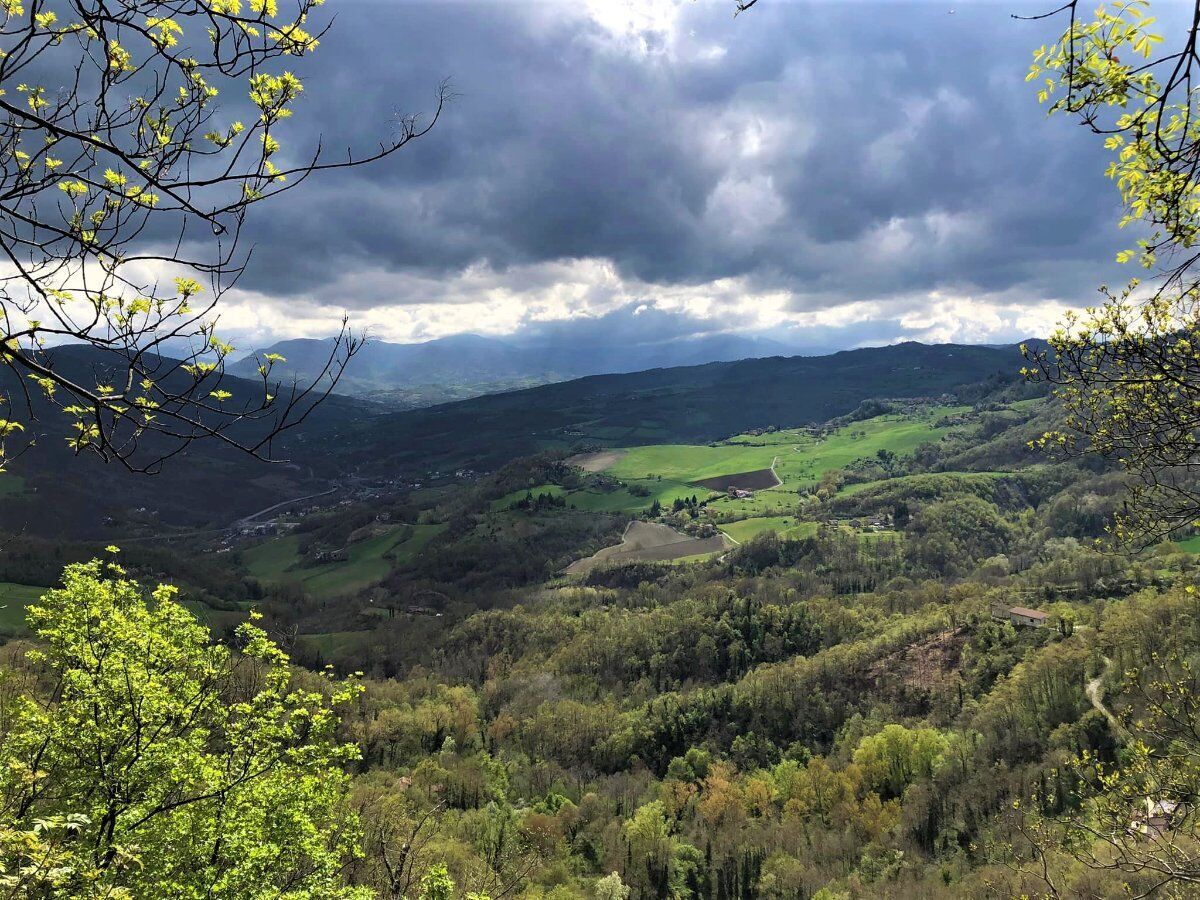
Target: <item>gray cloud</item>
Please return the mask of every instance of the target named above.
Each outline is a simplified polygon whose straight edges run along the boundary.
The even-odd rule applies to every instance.
[[[674,289],[734,278],[756,291],[789,291],[788,308],[800,312],[865,301],[881,304],[879,326],[851,325],[829,338],[849,344],[912,334],[890,323],[888,302],[902,315],[928,291],[1005,297],[1008,304],[1089,301],[1096,283],[1114,277],[1116,193],[1103,175],[1104,152],[1091,137],[1063,120],[1047,121],[1023,75],[1033,47],[1051,38],[1052,25],[1012,21],[1008,5],[912,3],[812,5],[768,0],[731,22],[729,3],[683,3],[672,31],[615,36],[573,4],[359,1],[347,3],[318,53],[302,67],[309,89],[289,139],[300,148],[322,133],[330,147],[369,145],[391,134],[393,112],[427,109],[438,79],[450,75],[461,96],[432,135],[374,167],[312,181],[250,220],[256,259],[241,285],[282,304],[298,296],[353,310],[453,301],[418,286],[479,266],[515,274],[508,287],[540,289],[538,265],[573,259],[607,259],[653,303],[653,286]],[[374,273],[362,290],[346,290],[358,271]]]

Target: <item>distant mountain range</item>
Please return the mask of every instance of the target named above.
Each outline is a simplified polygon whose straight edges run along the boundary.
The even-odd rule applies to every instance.
[[[497,339],[468,333],[421,343],[408,344],[367,341],[336,388],[338,393],[382,401],[399,408],[424,406],[491,393],[569,380],[585,376],[620,373],[795,354],[794,347],[764,338],[724,335],[641,343],[596,340],[563,342]],[[227,368],[230,374],[253,378],[265,353],[279,354],[287,359],[273,370],[273,377],[310,383],[323,370],[333,346],[332,339],[296,339],[282,341],[248,355]]]

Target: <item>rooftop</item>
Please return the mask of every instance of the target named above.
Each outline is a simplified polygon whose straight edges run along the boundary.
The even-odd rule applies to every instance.
[[[1044,619],[1048,617],[1047,613],[1037,610],[1015,606],[1009,609],[1009,613],[1012,614],[1037,619]]]

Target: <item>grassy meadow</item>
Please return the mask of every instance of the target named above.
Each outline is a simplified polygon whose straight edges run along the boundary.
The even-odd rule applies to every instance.
[[[490,508],[494,511],[503,511],[531,495],[536,498],[540,495],[561,496],[566,492],[562,486],[555,484],[543,484],[533,487],[515,490],[493,501]]]
[[[300,566],[299,536],[289,535],[249,548],[242,553],[243,560],[251,574],[262,581],[270,583],[299,583],[304,585],[313,596],[326,599],[358,591],[385,578],[392,569],[414,558],[429,541],[445,528],[440,523],[393,527],[378,536],[349,545],[349,559],[315,566]]]
[[[793,539],[814,536],[819,525],[815,522],[801,520],[794,516],[749,518],[720,525],[720,530],[739,543],[745,543],[760,534],[769,531],[777,532],[780,536]]]
[[[954,426],[936,424],[944,417],[967,411],[967,407],[931,407],[916,414],[889,414],[850,424],[818,437],[805,429],[787,429],[769,433],[737,435],[722,442],[704,445],[666,444],[621,448],[619,458],[604,471],[629,487],[636,486],[649,493],[640,497],[627,489],[605,494],[580,490],[567,495],[568,503],[579,508],[613,512],[638,512],[649,507],[656,499],[669,508],[676,498],[708,499],[708,508],[722,518],[739,520],[723,524],[720,529],[739,542],[767,530],[797,536],[812,532],[816,525],[795,519],[800,491],[815,485],[826,471],[837,469],[883,450],[902,456],[950,432]],[[699,480],[773,468],[781,484],[755,491],[753,497],[733,499],[694,484]],[[866,489],[867,484],[846,488],[851,491]]]
[[[8,582],[0,582],[0,635],[11,636],[28,633],[25,620],[26,607],[41,597],[49,588],[25,585]]]

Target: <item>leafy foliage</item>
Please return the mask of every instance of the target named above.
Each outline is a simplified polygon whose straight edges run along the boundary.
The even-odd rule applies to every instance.
[[[340,868],[356,847],[356,821],[343,804],[348,781],[341,767],[358,757],[357,749],[338,740],[336,709],[352,701],[359,689],[353,682],[328,684],[319,692],[294,686],[286,657],[258,627],[248,624],[238,630],[239,650],[209,643],[209,634],[174,598],[174,589],[160,586],[148,599],[115,563],[93,562],[68,566],[62,590],[48,592],[28,613],[40,645],[26,654],[21,668],[6,670],[0,774],[0,882],[15,895],[93,897],[130,896],[328,898],[361,896],[362,892],[342,887]]]
[[[1121,291],[1101,286],[1104,303],[1068,317],[1049,340],[1049,349],[1024,348],[1032,363],[1026,374],[1053,383],[1068,413],[1064,429],[1047,433],[1039,443],[1069,449],[1089,448],[1120,463],[1132,476],[1132,497],[1120,530],[1123,537],[1159,537],[1200,518],[1200,494],[1196,485],[1197,431],[1194,415],[1200,400],[1200,321],[1197,284],[1192,273],[1200,216],[1200,188],[1195,163],[1200,137],[1196,94],[1192,88],[1197,23],[1191,24],[1181,49],[1155,55],[1164,38],[1154,30],[1145,0],[1101,6],[1092,21],[1079,20],[1075,1],[1057,11],[1069,13],[1070,23],[1057,41],[1037,51],[1027,79],[1043,81],[1038,98],[1054,113],[1071,115],[1102,138],[1114,157],[1105,173],[1117,183],[1125,210],[1121,225],[1140,224],[1150,230],[1134,250],[1121,251],[1119,261],[1138,259],[1147,270],[1166,262],[1146,289],[1137,278]]]

